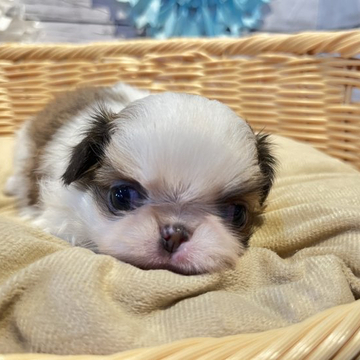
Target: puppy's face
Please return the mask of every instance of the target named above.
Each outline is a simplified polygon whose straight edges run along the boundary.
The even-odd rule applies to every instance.
[[[270,188],[273,177],[273,160],[269,153],[266,137],[256,137],[247,123],[221,103],[196,96],[166,93],[151,96],[135,102],[116,115],[100,109],[85,138],[74,150],[69,166],[63,177],[65,184],[77,187],[91,195],[93,201],[90,219],[86,225],[87,238],[96,244],[98,251],[145,269],[166,269],[185,274],[195,274],[218,270],[234,265],[238,256],[242,254],[252,231],[254,219],[259,212]]]

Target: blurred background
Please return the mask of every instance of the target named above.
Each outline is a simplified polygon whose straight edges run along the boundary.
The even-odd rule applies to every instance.
[[[191,0],[0,0],[0,41],[41,42],[62,42],[81,43],[93,41],[108,41],[126,38],[150,37],[154,38],[224,36],[238,37],[254,32],[289,33],[307,30],[326,30],[356,28],[360,26],[360,0]]]

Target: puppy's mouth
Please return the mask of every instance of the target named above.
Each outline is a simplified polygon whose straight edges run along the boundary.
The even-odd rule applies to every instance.
[[[156,254],[149,255],[149,257],[145,259],[134,259],[118,258],[123,261],[130,264],[135,266],[143,270],[167,270],[177,274],[184,275],[199,275],[207,272],[205,271],[201,271],[194,266],[191,261],[186,258],[187,249],[185,249],[180,246],[180,247],[176,252],[170,253],[162,247],[158,247]]]
[[[185,275],[196,275],[200,273],[189,258],[189,253],[191,253],[191,245],[189,248],[189,242],[192,235],[182,224],[166,225],[160,231],[160,236],[153,252],[144,262],[138,261],[134,265],[144,270],[168,270],[175,273]]]

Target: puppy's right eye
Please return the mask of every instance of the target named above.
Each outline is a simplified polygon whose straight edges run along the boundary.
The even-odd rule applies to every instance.
[[[120,185],[110,189],[109,196],[109,200],[112,211],[120,210],[121,211],[129,211],[135,209],[139,204],[141,198],[140,194],[137,190],[132,187],[128,185]]]

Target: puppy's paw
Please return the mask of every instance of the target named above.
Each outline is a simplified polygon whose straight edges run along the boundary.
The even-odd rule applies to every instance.
[[[17,178],[14,174],[7,179],[7,180],[3,191],[6,196],[14,196],[17,194],[18,182],[18,176]]]
[[[20,209],[19,212],[19,216],[22,221],[34,221],[39,215],[39,210],[34,207],[30,206],[26,206],[26,207]]]
[[[35,227],[40,229],[47,233],[51,234],[51,229],[49,225],[47,220],[40,216],[33,219],[31,220],[31,224]]]

